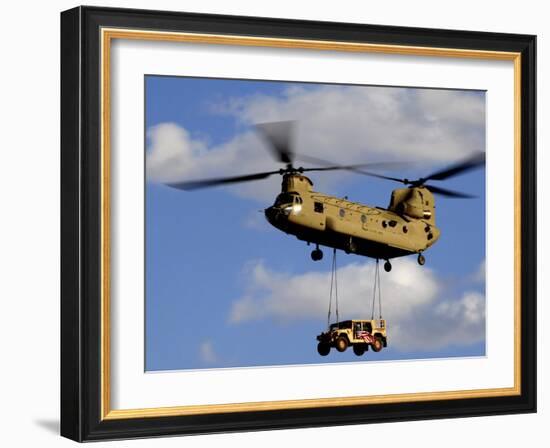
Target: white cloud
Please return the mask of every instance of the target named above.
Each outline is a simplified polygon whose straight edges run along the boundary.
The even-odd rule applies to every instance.
[[[466,292],[460,300],[451,302],[450,301],[440,303],[435,309],[435,314],[439,316],[453,320],[457,318],[464,319],[465,323],[475,325],[484,319],[484,297],[477,292]]]
[[[148,129],[147,175],[150,181],[168,182],[276,169],[280,166],[269,155],[264,142],[247,126],[255,123],[283,120],[298,120],[295,140],[297,152],[330,160],[339,163],[359,163],[384,160],[426,161],[425,170],[432,164],[446,162],[462,158],[475,151],[484,150],[485,103],[482,95],[459,91],[371,87],[330,86],[289,87],[283,96],[254,95],[246,97],[228,99],[225,104],[216,104],[211,107],[213,113],[230,115],[246,126],[246,130],[224,143],[212,146],[193,136],[183,127],[173,123],[164,123]],[[268,180],[230,187],[237,194],[261,200],[271,200],[281,183],[277,175]],[[350,173],[332,173],[317,177],[322,185],[327,187],[332,183],[340,182]]]
[[[437,349],[450,346],[458,346],[469,345],[483,340],[485,336],[485,297],[478,292],[468,291],[457,299],[439,299],[433,307],[421,309],[391,327],[391,336],[395,347],[396,343],[399,349],[405,350],[422,349]]]
[[[211,341],[207,340],[202,342],[199,346],[199,358],[202,363],[209,365],[218,363],[220,361],[219,357],[215,351],[213,345]]]
[[[268,155],[259,136],[250,131],[236,135],[233,139],[226,143],[212,147],[208,147],[205,141],[192,137],[186,129],[174,123],[162,123],[149,129],[147,135],[149,142],[146,157],[146,171],[148,180],[154,182],[168,183],[184,180],[189,180],[273,170],[280,167]],[[270,202],[280,187],[280,179],[278,175],[264,181],[239,184],[228,189],[242,196]]]
[[[389,336],[392,346],[402,350],[430,350],[448,346],[469,344],[483,340],[485,332],[485,297],[477,292],[468,292],[459,298],[446,297],[443,282],[432,269],[417,265],[415,261],[408,259],[393,260],[393,269],[391,273],[381,272],[382,288],[382,312],[388,323]],[[330,280],[330,272],[309,272],[297,275],[276,272],[266,267],[264,262],[258,261],[247,266],[245,274],[248,283],[246,293],[233,303],[229,318],[230,322],[237,324],[255,320],[272,319],[281,323],[295,323],[305,319],[319,319],[321,323],[326,321],[328,307]],[[340,319],[371,318],[375,263],[369,261],[349,264],[338,269]],[[378,304],[375,305],[375,317],[378,317]],[[335,320],[333,303],[333,320]]]
[[[148,179],[163,181],[178,179],[187,170],[191,170],[196,163],[196,160],[201,158],[205,152],[205,148],[203,142],[192,140],[189,134],[185,129],[174,123],[163,123],[148,129],[147,136],[150,142],[146,166]]]
[[[248,293],[233,306],[230,321],[237,322],[272,316],[282,321],[287,321],[306,317],[323,318],[327,312],[330,272],[310,272],[299,275],[292,275],[275,272],[266,267],[262,261],[253,263],[246,268],[246,276],[250,281]],[[433,301],[437,293],[438,286],[431,270],[422,268],[407,259],[393,262],[394,267],[391,274],[384,276],[382,287],[384,298],[383,306],[393,310],[392,314],[396,319],[408,313],[415,306]],[[339,300],[340,308],[348,317],[370,315],[374,272],[374,263],[367,262],[350,264],[338,269]]]
[[[336,154],[344,161],[364,161],[365,157],[381,156],[408,160],[412,156],[433,161],[446,161],[462,157],[466,154],[484,149],[485,104],[482,95],[461,91],[361,86],[319,86],[306,88],[291,88],[281,97],[255,95],[226,103],[225,112],[248,124],[291,119],[299,121],[297,144],[299,150],[330,158]]]

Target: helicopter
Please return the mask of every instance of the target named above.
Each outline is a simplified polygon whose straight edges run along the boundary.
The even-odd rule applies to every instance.
[[[374,171],[378,169],[386,170],[399,163],[369,163],[350,165],[337,165],[325,160],[295,153],[292,147],[292,131],[294,122],[284,121],[259,124],[255,127],[263,137],[276,160],[286,166],[277,170],[236,176],[169,183],[170,187],[185,190],[192,190],[222,185],[261,180],[277,174],[282,176],[281,190],[273,204],[263,211],[268,222],[274,227],[307,243],[316,245],[311,254],[311,260],[318,261],[324,257],[320,245],[349,253],[385,261],[384,270],[389,273],[392,268],[390,259],[416,254],[418,265],[425,265],[424,252],[438,241],[441,233],[435,222],[435,194],[453,198],[475,198],[472,195],[443,188],[425,182],[444,180],[484,165],[486,155],[481,152],[416,180],[388,176]],[[388,208],[372,206],[327,194],[314,191],[312,180],[303,173],[329,171],[344,170],[363,175],[402,183],[406,187],[393,189]],[[323,165],[319,167],[295,167],[295,160]]]

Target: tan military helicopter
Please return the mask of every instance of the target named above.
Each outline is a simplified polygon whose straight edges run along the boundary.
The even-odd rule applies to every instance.
[[[276,122],[257,125],[257,129],[261,132],[278,161],[287,166],[278,170],[237,176],[173,183],[168,185],[175,188],[188,190],[264,179],[275,174],[283,175],[281,190],[273,205],[264,210],[269,224],[316,247],[310,254],[314,261],[322,260],[323,254],[319,246],[324,246],[385,261],[384,268],[387,272],[391,271],[390,259],[416,253],[419,265],[425,264],[424,252],[438,240],[440,232],[435,223],[435,202],[433,193],[456,198],[471,198],[475,196],[425,184],[431,180],[443,180],[483,165],[485,161],[485,153],[477,153],[467,159],[416,180],[401,179],[380,174],[363,169],[387,169],[398,164],[386,163],[376,163],[352,165],[335,165],[325,160],[297,154],[291,149],[292,122]],[[389,205],[386,209],[367,205],[315,191],[311,179],[305,176],[303,172],[345,170],[402,183],[408,187],[393,190]],[[312,168],[294,167],[294,159],[325,166]]]

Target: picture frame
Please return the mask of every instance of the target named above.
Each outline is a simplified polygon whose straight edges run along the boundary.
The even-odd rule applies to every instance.
[[[410,420],[536,412],[536,36],[526,35],[323,22],[91,7],[78,7],[61,13],[61,431],[61,435],[79,442],[97,440],[370,423]],[[488,389],[410,393],[368,396],[316,397],[308,399],[248,402],[119,409],[112,409],[111,344],[112,317],[111,286],[117,281],[110,269],[110,251],[118,236],[111,233],[111,141],[114,131],[111,126],[111,44],[117,40],[183,42],[209,46],[233,45],[260,51],[264,48],[283,48],[289,51],[306,50],[353,54],[395,54],[414,57],[435,57],[463,60],[510,61],[513,65],[513,84],[509,93],[513,96],[514,114],[514,179],[508,179],[514,190],[513,206],[514,216],[514,288],[509,292],[514,304],[514,344],[509,349],[513,356],[513,386]]]

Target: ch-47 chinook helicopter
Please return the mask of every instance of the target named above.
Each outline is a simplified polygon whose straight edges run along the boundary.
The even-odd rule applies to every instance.
[[[268,222],[278,229],[310,244],[315,244],[315,248],[310,254],[314,261],[322,260],[323,254],[319,246],[325,246],[351,253],[385,261],[384,268],[387,273],[392,269],[390,259],[416,254],[418,263],[424,266],[425,260],[423,253],[438,240],[440,233],[435,221],[435,201],[433,193],[456,198],[471,198],[476,197],[425,183],[429,181],[443,180],[483,165],[485,161],[485,153],[477,153],[466,159],[416,180],[403,179],[376,173],[365,169],[387,169],[398,164],[390,163],[377,163],[350,165],[335,165],[328,161],[295,153],[291,147],[291,132],[293,122],[276,122],[256,125],[277,160],[287,166],[278,170],[237,176],[172,183],[167,185],[178,189],[191,190],[228,184],[260,180],[276,174],[283,175],[281,190],[273,205],[264,210]],[[314,191],[312,180],[303,174],[307,172],[345,170],[364,175],[400,182],[407,187],[393,190],[389,205],[386,209],[372,206]],[[295,167],[293,163],[295,159],[324,166],[311,168]]]

